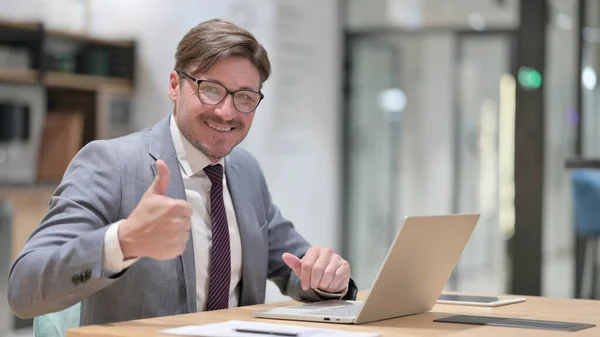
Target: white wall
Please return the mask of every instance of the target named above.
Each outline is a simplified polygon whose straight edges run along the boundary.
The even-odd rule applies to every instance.
[[[340,41],[337,2],[312,0],[299,3],[289,0],[244,0],[230,1],[178,0],[177,5],[163,0],[103,0],[91,1],[91,14],[85,24],[74,15],[81,12],[76,0],[0,0],[0,16],[21,19],[43,20],[51,27],[78,31],[87,30],[91,35],[108,38],[134,38],[137,42],[136,88],[133,107],[138,129],[151,126],[168,113],[172,106],[167,96],[168,76],[174,65],[174,53],[178,42],[191,27],[212,17],[222,17],[233,21],[250,30],[268,50],[273,66],[273,76],[264,87],[265,99],[257,111],[253,127],[243,145],[256,155],[263,166],[274,200],[285,215],[295,223],[299,231],[312,243],[338,249],[339,187],[340,164],[338,160],[340,148],[339,136],[341,128],[338,118],[340,83],[339,45]],[[271,288],[267,298],[278,299],[277,292]],[[59,13],[71,13],[69,18]]]

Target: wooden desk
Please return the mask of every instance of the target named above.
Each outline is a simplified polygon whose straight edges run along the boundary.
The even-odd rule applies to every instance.
[[[520,336],[600,336],[600,301],[571,299],[555,299],[536,297],[528,297],[527,302],[495,308],[483,308],[448,305],[435,305],[431,311],[426,313],[359,325],[316,323],[293,321],[258,319],[252,316],[252,311],[294,303],[290,302],[244,307],[226,310],[164,317],[84,327],[68,330],[67,337],[134,337],[169,336],[157,333],[161,330],[181,326],[213,323],[231,320],[252,320],[282,324],[310,326],[343,330],[381,333],[384,337],[397,336],[503,336],[515,335]],[[563,332],[543,330],[515,329],[511,328],[455,324],[431,322],[435,319],[449,316],[454,314],[464,314],[562,321],[596,324],[596,327],[576,332]],[[359,299],[364,298],[365,292],[361,291]]]

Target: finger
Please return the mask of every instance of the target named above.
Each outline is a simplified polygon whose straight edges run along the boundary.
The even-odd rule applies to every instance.
[[[330,249],[324,248],[319,251],[319,256],[312,269],[310,283],[311,288],[318,288],[321,282],[324,273],[327,267],[332,261],[333,251]]]
[[[336,269],[335,275],[332,281],[330,282],[328,291],[334,292],[338,292],[344,289],[348,285],[350,277],[350,270],[349,265],[345,260],[345,263],[341,264],[337,270]]]
[[[169,254],[168,258],[174,258],[180,256],[185,250],[187,246],[187,242],[175,241],[171,243],[170,243],[169,247],[170,247],[169,251],[168,255]]]
[[[284,253],[282,256],[283,261],[292,269],[294,273],[296,273],[300,278],[301,272],[302,261],[299,258],[292,254],[288,253]]]
[[[189,218],[179,217],[175,217],[170,219],[170,224],[167,229],[169,232],[182,233],[189,232],[191,228],[191,221]]]
[[[330,284],[328,290],[322,289],[328,292],[335,293],[339,293],[343,291],[348,286],[350,278],[346,278],[344,279],[334,280]],[[334,281],[335,281],[335,285],[334,282]]]
[[[306,253],[302,260],[301,272],[300,277],[302,289],[306,291],[310,289],[311,281],[311,275],[313,267],[317,260],[320,254],[320,248],[313,245]]]
[[[173,218],[167,223],[166,230],[163,231],[164,235],[163,239],[168,240],[174,243],[185,243],[189,240],[190,236],[190,230],[186,228],[188,227],[185,220],[180,218]]]
[[[337,270],[340,266],[341,264],[341,259],[338,255],[334,255],[331,261],[327,266],[325,269],[320,282],[318,285],[319,290],[320,289],[325,290],[329,289],[330,285],[334,278]]]
[[[184,217],[188,218],[192,216],[193,212],[193,210],[191,206],[187,201],[178,199],[171,199],[168,211],[170,215]]]
[[[191,229],[192,223],[190,218],[188,217],[184,217],[183,219],[184,223],[184,227],[183,230],[187,232],[189,232]]]
[[[177,236],[181,233],[187,232],[188,230],[186,229],[187,225],[184,218],[175,217],[171,218],[167,224],[163,229],[166,233],[172,234]]]
[[[184,200],[179,200],[180,205],[181,209],[181,215],[185,217],[190,218],[193,214],[193,209],[190,203]]]
[[[167,228],[169,231],[173,231],[178,232],[183,231],[184,223],[184,219],[180,217],[172,217],[170,220],[169,227]]]
[[[187,242],[184,243],[183,242],[179,248],[179,251],[177,255],[177,256],[181,256],[184,252],[187,247]]]
[[[183,232],[179,233],[179,238],[181,243],[185,244],[189,241],[190,237],[190,235],[189,231],[185,231],[187,232]]]
[[[165,195],[169,182],[169,170],[167,164],[162,160],[157,160],[156,164],[157,172],[155,179],[146,192],[146,194],[152,194]]]

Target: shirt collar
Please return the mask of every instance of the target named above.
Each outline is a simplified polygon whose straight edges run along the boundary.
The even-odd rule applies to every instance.
[[[206,166],[216,164],[206,157],[206,155],[196,148],[183,136],[175,122],[173,114],[172,113],[170,120],[170,130],[177,157],[184,174],[188,177],[190,177],[203,170]],[[222,157],[218,163],[224,167],[224,160]]]

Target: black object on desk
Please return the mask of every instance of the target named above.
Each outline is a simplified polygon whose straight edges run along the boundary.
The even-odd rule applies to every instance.
[[[434,322],[453,323],[469,324],[519,328],[537,329],[561,331],[578,331],[597,326],[593,324],[588,324],[567,322],[536,320],[523,319],[499,317],[478,316],[468,315],[456,315],[448,317],[434,320]]]
[[[287,337],[295,337],[299,335],[297,333],[285,332],[266,331],[250,329],[236,328],[235,330],[236,332],[245,333],[257,334],[266,335],[280,336]]]

